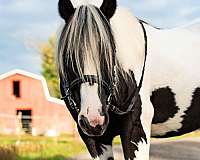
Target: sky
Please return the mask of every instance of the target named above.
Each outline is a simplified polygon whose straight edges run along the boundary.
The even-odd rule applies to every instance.
[[[37,49],[38,45],[47,41],[49,37],[55,33],[58,29],[62,21],[59,16],[57,10],[57,0],[0,0],[0,74],[4,73],[13,69],[22,69],[33,73],[40,74],[41,72],[41,59]],[[134,15],[150,23],[155,26],[165,28],[171,28],[200,18],[200,1],[196,0],[119,0],[118,4],[122,6],[129,7]]]

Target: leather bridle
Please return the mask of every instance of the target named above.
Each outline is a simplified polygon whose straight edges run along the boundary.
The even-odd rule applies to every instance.
[[[145,44],[145,55],[144,62],[143,66],[142,73],[139,84],[136,89],[133,95],[133,98],[132,98],[126,111],[123,111],[119,109],[120,108],[112,104],[112,98],[114,94],[115,93],[113,93],[116,86],[116,64],[113,65],[113,79],[111,84],[110,85],[105,81],[103,80],[100,82],[101,84],[107,92],[108,94],[107,101],[106,99],[107,110],[114,113],[118,115],[124,115],[129,113],[130,112],[134,111],[134,107],[138,99],[142,85],[143,82],[145,69],[147,56],[147,34],[143,23],[140,19],[139,21],[143,29]],[[74,99],[73,99],[71,91],[74,87],[83,83],[88,83],[86,82],[93,83],[97,83],[99,84],[97,76],[93,75],[85,75],[84,78],[78,78],[73,81],[69,84],[68,80],[66,78],[63,82],[62,80],[62,84],[65,94],[65,96],[61,98],[61,99],[66,101],[69,106],[67,107],[69,107],[78,113],[80,112],[80,109]]]
[[[75,86],[78,86],[83,83],[95,83],[99,84],[97,76],[93,75],[84,75],[84,78],[78,78],[73,81],[69,84],[67,80],[63,81],[62,84],[63,82],[63,87],[65,94],[65,96],[61,98],[61,99],[66,101],[70,108],[71,108],[77,112],[80,112],[80,108],[78,107],[76,102],[75,101],[72,96],[71,90],[73,90]],[[103,80],[102,79],[101,84],[107,93],[109,93],[109,95],[106,101],[107,104],[110,104],[111,102],[111,98],[113,95],[113,87],[109,86],[108,83]]]

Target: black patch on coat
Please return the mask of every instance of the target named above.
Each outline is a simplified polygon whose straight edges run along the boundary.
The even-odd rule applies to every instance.
[[[200,88],[196,88],[193,94],[192,99],[191,105],[185,113],[186,114],[182,117],[184,118],[183,123],[182,121],[183,127],[178,131],[181,132],[188,132],[188,131],[190,132],[200,128]]]
[[[176,131],[170,132],[163,136],[161,136],[165,138],[169,137],[178,136],[189,133],[196,130],[200,128],[200,88],[196,88],[193,94],[191,104],[190,106],[183,116],[182,127]]]
[[[189,133],[196,130],[200,128],[200,88],[196,88],[193,94],[191,104],[190,106],[183,116],[182,127],[176,131],[169,132],[162,136],[156,136],[154,137],[165,138],[171,137],[178,136],[188,133]]]
[[[161,88],[154,91],[153,92],[151,98],[150,98],[152,103],[154,107],[154,115],[152,123],[154,124],[161,123],[165,122],[166,121],[170,118],[174,117],[174,115],[178,112],[179,108],[176,106],[175,95],[169,87],[165,87],[167,88]]]

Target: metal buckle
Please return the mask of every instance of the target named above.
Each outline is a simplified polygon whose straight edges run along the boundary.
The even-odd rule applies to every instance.
[[[111,104],[112,94],[109,94],[109,95],[106,102],[108,106],[109,105]]]
[[[65,96],[60,98],[61,100],[65,100],[67,98],[66,94]]]
[[[114,105],[110,105],[109,108],[112,112],[114,112],[116,108]]]

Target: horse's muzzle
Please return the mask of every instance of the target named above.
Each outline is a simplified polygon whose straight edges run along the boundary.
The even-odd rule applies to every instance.
[[[109,116],[108,112],[103,113],[102,115],[104,118],[104,123],[100,125],[100,124],[95,125],[91,125],[87,118],[85,116],[81,115],[78,121],[79,126],[83,132],[85,134],[91,137],[95,137],[102,136],[105,132],[108,126],[109,122]]]

